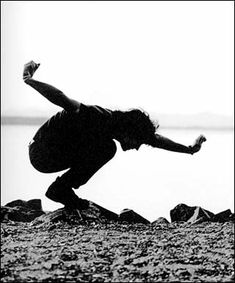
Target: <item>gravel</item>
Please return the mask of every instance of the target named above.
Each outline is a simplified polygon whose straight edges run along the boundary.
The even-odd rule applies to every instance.
[[[1,224],[1,282],[8,282],[234,282],[234,222],[218,223],[206,222],[194,225],[182,223],[174,223],[153,225],[118,223],[99,224],[93,223],[85,224],[71,224],[60,222],[42,226],[37,226],[27,223],[8,221]]]

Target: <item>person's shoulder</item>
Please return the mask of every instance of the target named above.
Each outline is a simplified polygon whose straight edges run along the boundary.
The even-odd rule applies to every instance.
[[[112,113],[113,111],[107,108],[102,107],[97,105],[85,105],[83,104],[81,108],[85,109],[86,111],[90,112],[90,113],[95,115],[95,114],[103,116],[112,116]]]

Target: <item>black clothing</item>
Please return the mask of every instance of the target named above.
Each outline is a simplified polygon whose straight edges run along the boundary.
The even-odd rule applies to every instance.
[[[41,128],[38,130],[33,139],[36,141],[48,140],[46,141],[60,144],[62,143],[66,143],[69,145],[74,142],[83,144],[85,142],[86,144],[88,139],[102,139],[106,138],[110,139],[112,131],[112,121],[113,111],[103,108],[99,106],[87,105],[81,104],[79,112],[68,112],[64,110],[51,117],[47,122],[43,124]]]
[[[29,155],[32,165],[39,171],[45,173],[51,173],[69,169],[60,177],[60,181],[70,187],[77,188],[85,183],[105,164],[116,154],[116,147],[115,143],[112,139],[112,111],[101,107],[81,104],[79,112],[68,112],[64,110],[59,112],[42,125],[33,138],[34,142],[29,145]]]

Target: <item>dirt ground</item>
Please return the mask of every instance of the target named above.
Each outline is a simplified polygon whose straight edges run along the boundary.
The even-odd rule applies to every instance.
[[[31,223],[9,222],[1,224],[1,282],[8,282],[121,282],[234,282],[234,223],[230,222],[222,224],[205,222],[200,224],[192,225],[181,223],[161,224],[155,225],[131,224],[98,224],[92,223],[85,225],[73,225],[60,222],[46,226],[33,226]]]

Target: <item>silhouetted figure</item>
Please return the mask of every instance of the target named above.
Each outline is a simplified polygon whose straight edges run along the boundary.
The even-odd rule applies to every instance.
[[[25,83],[31,86],[51,102],[63,108],[63,110],[50,118],[46,123],[41,126],[33,138],[29,145],[29,155],[32,165],[39,171],[45,173],[51,173],[69,169],[63,175],[59,177],[51,184],[46,193],[47,197],[52,200],[61,203],[70,208],[85,209],[89,206],[88,201],[82,199],[77,196],[73,190],[78,188],[83,185],[104,165],[113,158],[116,152],[116,145],[114,139],[118,141],[124,151],[131,149],[138,149],[143,144],[158,148],[182,153],[193,154],[199,151],[202,143],[207,140],[202,135],[198,137],[193,146],[186,146],[173,141],[156,133],[157,125],[154,124],[146,113],[138,109],[127,111],[112,111],[98,106],[90,105],[86,105],[69,98],[61,91],[50,85],[37,81],[32,78],[39,65],[31,61],[24,66],[23,78]]]

